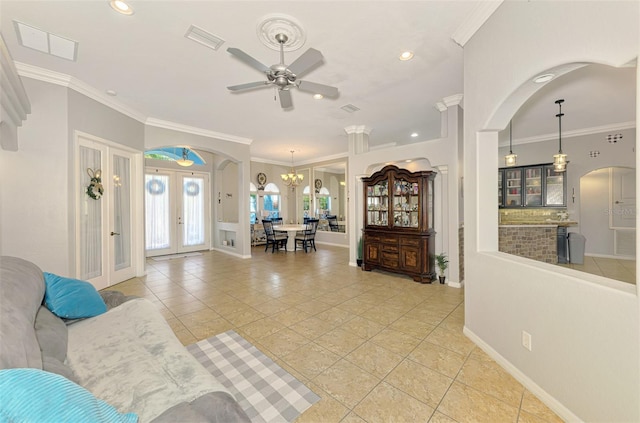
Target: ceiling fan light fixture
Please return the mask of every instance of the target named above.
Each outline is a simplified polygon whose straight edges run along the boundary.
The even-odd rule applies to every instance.
[[[406,61],[410,60],[414,57],[414,53],[412,51],[406,50],[408,51],[404,51],[400,54],[399,59],[402,61]]]
[[[313,97],[314,99],[319,100],[323,99],[325,97],[321,94],[317,93],[318,94],[314,94]]]
[[[127,15],[133,15],[134,13],[133,9],[124,1],[122,0],[110,0],[109,3],[112,8],[116,11],[122,14]]]

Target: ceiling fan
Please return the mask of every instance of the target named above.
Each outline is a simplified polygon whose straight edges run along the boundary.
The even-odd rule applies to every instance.
[[[296,86],[299,90],[328,97],[336,97],[338,93],[338,88],[313,82],[299,80],[298,78],[319,64],[323,59],[321,52],[311,47],[288,66],[284,62],[284,45],[289,38],[284,34],[276,34],[275,38],[280,46],[280,63],[268,67],[241,50],[237,48],[230,48],[226,50],[242,61],[266,75],[267,80],[236,85],[226,87],[233,92],[273,86],[277,87],[281,106],[284,110],[293,106],[290,89]]]

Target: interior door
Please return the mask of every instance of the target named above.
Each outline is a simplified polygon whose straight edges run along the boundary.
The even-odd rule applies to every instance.
[[[77,277],[90,282],[98,289],[102,289],[135,276],[134,254],[133,217],[133,193],[131,181],[133,172],[134,153],[112,147],[108,144],[79,136],[77,152],[77,175],[76,270]]]
[[[629,168],[615,167],[611,169],[611,174],[610,183],[611,181],[610,195],[611,203],[610,224],[612,228],[635,228],[636,208],[636,192],[635,169]]]
[[[200,172],[185,172],[168,169],[147,169],[145,176],[145,217],[146,253],[147,257],[180,253],[208,249],[210,245],[210,223],[209,174]]]

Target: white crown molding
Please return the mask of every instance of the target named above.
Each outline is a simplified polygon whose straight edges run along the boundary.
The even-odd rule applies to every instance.
[[[140,122],[146,125],[209,137],[242,144],[251,144],[253,140],[246,138],[188,126],[172,122],[157,119],[149,117],[117,101],[112,97],[69,75],[18,62],[14,62],[20,76],[38,80],[49,83],[62,86],[69,88]]]
[[[315,159],[298,162],[295,163],[296,167],[302,166],[310,164],[333,161],[341,159],[348,159],[348,153],[341,153],[335,155],[313,158]],[[257,157],[251,157],[250,160],[254,162],[268,164],[283,166],[287,167],[291,167],[291,162],[286,162],[276,161],[268,159]]]
[[[632,129],[636,128],[636,121],[631,121],[629,122],[625,122],[580,129],[571,131],[563,131],[562,135],[563,139],[575,137],[595,134],[613,131]],[[552,134],[546,134],[538,136],[511,140],[513,145],[518,145],[541,142],[555,140],[557,140],[558,136],[557,132]],[[508,146],[508,141],[500,145],[501,147]]]
[[[112,97],[77,79],[68,75],[23,63],[16,62],[16,66],[21,76],[69,88],[117,111],[125,115],[142,123],[148,118],[145,115],[132,108],[127,106],[122,103],[117,101]]]
[[[451,37],[456,43],[462,47],[468,42],[475,33],[494,12],[502,4],[503,0],[493,0],[489,1],[483,1],[479,2],[474,9],[460,26],[456,30]]]
[[[254,141],[251,139],[232,135],[199,128],[153,118],[148,118],[144,123],[147,125],[165,129],[174,130],[180,132],[203,136],[248,145],[249,145]]]
[[[434,106],[439,112],[443,112],[447,110],[447,106],[442,102],[437,102]]]

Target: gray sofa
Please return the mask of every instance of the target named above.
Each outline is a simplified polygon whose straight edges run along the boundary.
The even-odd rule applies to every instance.
[[[250,421],[227,389],[220,383],[183,347],[163,317],[151,302],[142,298],[127,298],[120,294],[101,293],[109,309],[106,313],[72,322],[66,322],[49,311],[43,304],[45,292],[43,273],[35,264],[16,257],[0,257],[0,370],[24,368],[44,370],[46,375],[54,373],[74,382],[122,413],[135,413],[140,422],[246,422]]]

